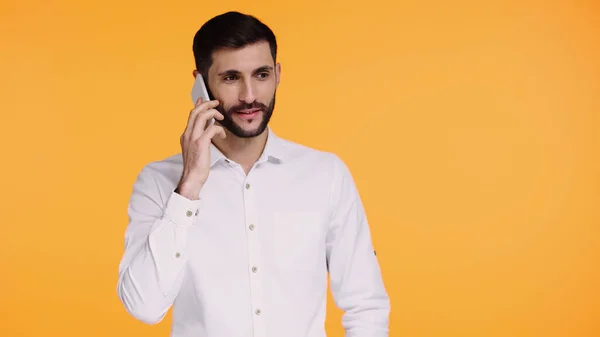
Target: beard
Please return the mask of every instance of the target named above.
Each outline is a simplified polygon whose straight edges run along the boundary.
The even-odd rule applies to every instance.
[[[217,122],[234,135],[240,138],[252,138],[258,136],[264,132],[267,127],[273,113],[275,103],[276,93],[274,93],[273,97],[268,106],[262,103],[256,101],[252,103],[241,103],[235,106],[226,108],[219,104],[215,109],[221,113],[224,117],[221,121]],[[253,130],[246,130],[233,120],[233,114],[243,109],[260,109],[262,112],[262,119],[258,127]]]

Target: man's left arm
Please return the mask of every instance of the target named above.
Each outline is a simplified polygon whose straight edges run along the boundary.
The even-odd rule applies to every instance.
[[[364,208],[354,181],[347,167],[339,157],[334,156],[331,201],[334,211],[330,220],[330,226],[327,238],[327,260],[332,294],[336,304],[343,311],[342,324],[346,332],[346,337],[388,337],[388,332],[390,305],[390,301],[383,282],[379,264],[376,257],[372,242],[370,230]]]

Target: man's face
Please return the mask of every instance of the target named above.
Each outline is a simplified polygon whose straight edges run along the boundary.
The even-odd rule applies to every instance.
[[[268,42],[259,42],[236,50],[230,49],[218,50],[213,53],[213,62],[208,71],[208,85],[213,97],[221,102],[216,109],[224,115],[224,119],[219,122],[230,132],[238,137],[246,138],[261,135],[266,128],[274,109],[276,89],[279,83],[280,65],[275,65],[270,50]]]

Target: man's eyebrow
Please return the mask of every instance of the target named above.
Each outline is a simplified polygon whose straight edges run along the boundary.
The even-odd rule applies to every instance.
[[[274,67],[270,66],[264,65],[266,66],[262,66],[256,69],[253,73],[256,73],[268,71],[272,71]]]
[[[229,70],[228,70],[218,73],[218,76],[231,75],[237,75],[241,74],[241,72],[237,70],[231,69]]]
[[[240,75],[241,73],[240,71],[233,69],[228,69],[230,70],[226,70],[217,74],[218,76],[233,75]],[[262,66],[254,70],[253,73],[254,74],[267,71],[272,71],[274,67],[265,65],[266,66]]]

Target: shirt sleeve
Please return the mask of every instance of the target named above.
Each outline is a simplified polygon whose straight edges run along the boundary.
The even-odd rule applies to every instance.
[[[332,193],[331,201],[334,208],[327,237],[327,260],[330,277],[330,285],[333,297],[337,306],[343,311],[342,324],[346,332],[346,337],[388,337],[390,301],[383,282],[379,264],[372,243],[371,234],[363,205],[352,177],[346,165],[338,157],[334,156]]]
[[[119,275],[117,289],[118,296],[127,311],[137,319],[148,324],[154,324],[162,321],[172,304],[182,285],[187,257],[187,231],[196,219],[199,200],[190,200],[172,191],[163,197],[152,171],[147,165],[139,174],[133,188],[128,207],[129,222],[125,234],[125,243],[124,252],[119,267]]]

